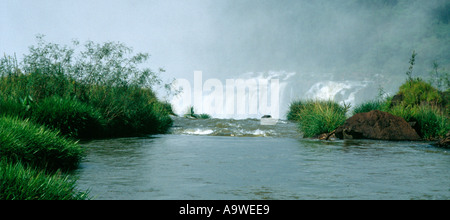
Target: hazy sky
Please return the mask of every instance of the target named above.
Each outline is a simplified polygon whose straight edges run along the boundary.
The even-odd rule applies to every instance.
[[[148,52],[151,56],[149,61],[152,68],[164,67],[170,77],[192,76],[194,70],[202,70],[206,76],[238,75],[247,72],[274,71],[300,72],[304,71],[321,72],[316,69],[323,68],[332,71],[344,66],[356,73],[361,66],[376,65],[387,65],[398,62],[405,64],[399,69],[406,69],[408,60],[414,45],[421,43],[419,37],[424,35],[429,25],[429,18],[427,14],[434,5],[440,4],[446,0],[400,1],[400,8],[414,8],[408,11],[374,10],[370,7],[362,7],[353,0],[187,0],[0,0],[0,53],[21,55],[27,52],[28,46],[35,44],[35,34],[44,34],[46,41],[69,45],[72,39],[77,39],[82,43],[89,40],[99,43],[107,41],[119,41],[134,48],[134,52]],[[418,51],[421,58],[432,53]]]
[[[151,0],[129,0],[125,1],[113,0],[1,0],[0,19],[0,52],[8,54],[17,53],[18,56],[27,52],[29,46],[35,44],[35,34],[44,34],[47,41],[64,44],[70,44],[72,39],[77,39],[82,43],[89,39],[99,43],[109,41],[120,41],[133,48],[135,52],[147,52],[151,55],[150,64],[155,67],[164,67],[169,71],[173,73],[187,70],[192,71],[196,68],[201,68],[191,55],[202,53],[202,45],[208,44],[211,39],[205,37],[205,32],[210,31],[211,22],[209,18],[213,12],[208,10],[209,1]]]

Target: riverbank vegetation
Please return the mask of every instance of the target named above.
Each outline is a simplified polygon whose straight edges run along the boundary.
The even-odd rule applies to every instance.
[[[400,86],[399,91],[396,95],[382,99],[380,99],[369,101],[358,106],[354,109],[354,113],[368,112],[372,110],[378,110],[388,112],[394,115],[401,117],[411,124],[422,139],[427,140],[433,140],[443,138],[450,129],[449,106],[450,106],[449,91],[442,92],[431,86],[431,84],[426,82],[419,78],[408,80]]]
[[[0,56],[0,177],[1,199],[87,199],[86,193],[75,193],[74,181],[68,181],[65,172],[76,168],[85,152],[76,140],[83,139],[131,136],[164,133],[172,126],[170,105],[158,100],[152,88],[162,83],[157,75],[165,71],[161,69],[157,73],[141,66],[148,60],[149,55],[141,53],[132,55],[132,49],[120,43],[111,42],[98,44],[88,41],[80,50],[78,41],[74,41],[72,47],[45,42],[42,36],[37,36],[37,46],[31,46],[20,62],[15,56]]]
[[[448,78],[450,74],[438,68],[438,63],[434,63],[430,79],[428,82],[418,77],[413,77],[413,68],[417,54],[414,51],[410,60],[410,67],[406,73],[407,77],[406,81],[400,86],[398,92],[393,96],[383,97],[382,94],[376,99],[368,101],[357,106],[353,110],[353,114],[368,112],[375,110],[384,111],[403,118],[410,123],[420,137],[425,140],[434,140],[442,138],[450,131],[450,86]],[[307,100],[309,101],[296,101],[291,103],[289,111],[287,115],[287,119],[299,122],[300,131],[304,134],[304,137],[316,137],[322,134],[331,132],[345,122],[346,118],[345,114],[349,106],[342,106],[335,102],[331,101]]]
[[[67,138],[61,135],[59,131],[50,129],[42,125],[35,124],[28,119],[20,119],[19,117],[7,116],[0,116],[0,199],[15,199],[19,200],[30,199],[88,199],[87,192],[81,193],[76,190],[74,180],[69,180],[66,172],[75,169],[86,151],[75,141]]]
[[[5,56],[0,59],[0,86],[1,90],[0,99],[0,110],[2,115],[16,115],[22,118],[28,118],[35,122],[44,124],[50,128],[60,130],[63,135],[76,138],[91,138],[128,136],[142,134],[164,133],[169,129],[172,123],[166,103],[159,101],[151,87],[162,83],[157,74],[149,69],[140,67],[148,58],[148,54],[139,54],[131,56],[131,49],[122,44],[110,42],[103,44],[86,43],[84,49],[79,51],[73,48],[45,42],[42,37],[38,37],[38,46],[30,46],[30,54],[25,55],[23,60],[20,64],[15,57]],[[74,46],[79,45],[75,41]]]

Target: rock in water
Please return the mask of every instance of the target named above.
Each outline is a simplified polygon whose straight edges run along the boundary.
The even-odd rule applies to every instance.
[[[420,137],[414,129],[402,118],[383,111],[375,110],[369,112],[357,114],[346,120],[347,121],[343,125],[336,129],[335,134],[338,139],[366,139],[389,140],[394,140],[398,141],[405,140],[420,140]]]

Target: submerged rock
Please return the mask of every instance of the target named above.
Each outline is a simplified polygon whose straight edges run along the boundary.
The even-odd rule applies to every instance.
[[[405,140],[420,140],[420,138],[416,131],[411,126],[411,125],[402,118],[389,113],[376,110],[370,111],[371,112],[357,114],[346,120],[344,124],[336,129],[334,132],[337,138],[342,139],[366,139],[389,140],[394,140],[398,141]]]

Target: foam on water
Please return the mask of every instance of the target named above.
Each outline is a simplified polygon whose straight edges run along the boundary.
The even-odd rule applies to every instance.
[[[260,123],[260,120],[254,119],[246,119],[242,120],[232,119],[197,119],[178,117],[173,117],[174,121],[174,125],[171,130],[171,134],[211,136],[249,137],[291,137],[295,138],[301,136],[297,129],[297,124],[292,122],[284,121],[279,121],[279,123],[272,125],[265,125]]]

